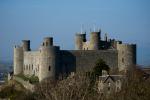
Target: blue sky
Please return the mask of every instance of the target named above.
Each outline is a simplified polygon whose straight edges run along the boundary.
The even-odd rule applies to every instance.
[[[150,65],[150,39],[149,41],[150,33],[150,0],[0,0],[0,55],[0,59],[9,60],[13,59],[13,46],[17,44],[17,45],[21,44],[21,40],[26,39],[31,39],[31,46],[33,50],[37,50],[42,41],[43,37],[50,36],[54,36],[54,42],[56,45],[60,45],[61,49],[74,49],[74,36],[76,32],[80,31],[81,27],[81,24],[83,24],[83,30],[88,32],[92,29],[94,24],[97,28],[101,28],[102,32],[102,37],[104,33],[108,33],[109,37],[114,38],[121,40],[126,43],[137,43],[137,60],[138,64],[143,65]]]

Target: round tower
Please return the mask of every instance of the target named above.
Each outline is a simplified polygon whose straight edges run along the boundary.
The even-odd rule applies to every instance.
[[[13,68],[14,72],[14,75],[17,75],[22,73],[23,71],[23,48],[18,46],[15,46],[14,49],[14,70]]]
[[[117,43],[118,57],[118,63],[119,71],[125,70],[129,70],[127,69],[131,68],[136,65],[136,44],[121,44]]]
[[[44,38],[43,46],[53,46],[53,38],[51,37],[48,37]]]
[[[39,80],[41,81],[47,78],[55,79],[56,77],[56,73],[58,72],[56,72],[59,65],[59,56],[60,50],[58,46],[42,45],[40,48],[40,60],[39,75]],[[45,38],[44,41],[43,43],[45,43]]]
[[[99,50],[100,48],[100,36],[101,32],[100,31],[98,32],[91,32],[90,37],[90,49],[93,50]]]
[[[77,33],[75,39],[75,49],[78,50],[82,50],[83,48],[83,42],[86,42],[86,34],[83,34]]]
[[[31,50],[30,47],[30,40],[22,40],[23,45],[22,43],[23,51],[30,51]]]

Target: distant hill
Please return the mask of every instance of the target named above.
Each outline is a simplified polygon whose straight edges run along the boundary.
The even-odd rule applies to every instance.
[[[13,64],[12,61],[0,61],[0,73],[4,73],[12,71],[13,67],[12,68]]]

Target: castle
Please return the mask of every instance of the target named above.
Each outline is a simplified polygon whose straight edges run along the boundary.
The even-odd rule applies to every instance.
[[[86,39],[86,33],[76,33],[75,40],[75,46],[76,50],[60,50],[60,47],[53,44],[53,38],[51,37],[46,37],[41,45],[37,51],[32,51],[30,48],[30,40],[22,40],[23,44],[20,46],[15,46],[14,49],[14,75],[23,74],[29,76],[30,76],[34,75],[38,77],[40,81],[45,80],[43,79],[49,78],[56,79],[60,75],[68,75],[72,72],[84,71],[88,71],[92,69],[94,67],[95,63],[99,58],[103,59],[110,68],[110,69],[115,70],[123,71],[132,66],[136,64],[136,45],[134,44],[125,44],[121,42],[123,41],[117,41],[114,39],[108,39],[106,34],[104,38],[105,39],[101,39],[101,31],[96,31],[98,32],[91,32],[90,35],[90,39],[88,42]]]

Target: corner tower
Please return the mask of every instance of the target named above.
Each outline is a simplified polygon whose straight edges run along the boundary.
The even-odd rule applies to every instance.
[[[101,31],[97,32],[91,32],[90,37],[90,49],[93,50],[99,50],[100,48],[100,43],[101,35]]]
[[[83,42],[86,42],[86,33],[82,34],[80,33],[76,33],[75,40],[75,49],[78,50],[82,50],[83,48]]]
[[[126,70],[127,70],[136,65],[136,44],[121,44],[117,43],[118,57],[118,63],[119,71]]]
[[[13,60],[14,66],[14,75],[17,75],[23,73],[23,69],[24,57],[24,52],[26,51],[30,51],[31,50],[30,47],[30,40],[22,40],[22,46],[15,46],[14,49],[14,62]]]
[[[22,40],[23,45],[22,43],[23,51],[30,51],[31,50],[30,47],[30,40]]]
[[[59,56],[60,50],[58,46],[53,46],[53,38],[51,37],[46,37],[45,39],[44,37],[44,42],[43,42],[41,47],[40,48],[40,60],[39,79],[41,81],[47,78],[55,79],[56,77],[57,69],[59,65]]]
[[[14,49],[14,58],[13,62],[14,66],[13,68],[14,72],[14,75],[17,75],[22,73],[23,71],[23,48],[19,46],[15,46]]]

